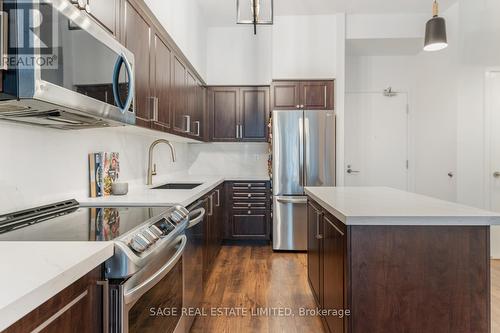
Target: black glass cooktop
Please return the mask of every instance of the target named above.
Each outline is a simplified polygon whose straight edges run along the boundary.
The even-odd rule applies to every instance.
[[[67,201],[10,214],[0,215],[0,241],[105,241],[112,240],[124,234],[153,217],[159,216],[169,208],[166,207],[80,207],[75,200]]]

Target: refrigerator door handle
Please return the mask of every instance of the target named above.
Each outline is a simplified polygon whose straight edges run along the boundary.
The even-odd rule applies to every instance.
[[[304,136],[304,117],[301,117],[299,121],[299,184],[300,186],[304,186]]]
[[[295,198],[277,198],[277,201],[281,203],[301,204],[306,204],[307,202],[307,198],[299,198],[301,199]]]

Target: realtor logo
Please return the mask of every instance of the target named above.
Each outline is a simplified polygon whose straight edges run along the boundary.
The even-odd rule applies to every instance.
[[[66,29],[69,29],[69,20],[65,19],[66,22],[59,22],[60,17],[50,0],[8,0],[4,2],[4,11],[8,16],[9,23],[8,28],[9,32],[8,41],[9,51],[2,60],[5,62],[8,68],[32,69],[39,66],[43,69],[57,69],[59,62],[59,29],[64,28],[58,24],[62,23],[66,23]]]

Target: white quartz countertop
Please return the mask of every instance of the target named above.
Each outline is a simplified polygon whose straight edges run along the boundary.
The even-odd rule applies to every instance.
[[[1,241],[0,246],[0,261],[2,265],[0,273],[0,331],[5,329],[86,274],[112,256],[114,252],[113,242],[11,242]]]
[[[176,204],[187,206],[203,196],[225,181],[269,181],[269,177],[265,176],[204,176],[183,174],[170,177],[164,177],[160,179],[155,179],[153,186],[139,185],[134,185],[130,186],[129,193],[123,196],[113,196],[94,198],[83,197],[77,199],[82,206],[97,205],[104,207],[119,206],[170,206]],[[168,189],[152,189],[156,187],[168,183],[199,183],[203,184],[190,190]]]
[[[500,225],[500,213],[495,213],[414,193],[383,187],[305,187],[305,193],[338,219],[348,225]]]

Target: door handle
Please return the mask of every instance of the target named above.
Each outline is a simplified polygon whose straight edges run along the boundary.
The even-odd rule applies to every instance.
[[[205,209],[201,207],[199,208],[194,210],[189,213],[190,221],[186,229],[189,229],[193,227],[202,221],[205,215]]]
[[[353,170],[351,167],[351,165],[347,165],[347,173],[350,174],[355,173],[359,173],[361,172],[357,170]]]
[[[236,139],[240,138],[239,137],[239,127],[240,126],[236,125]]]
[[[184,118],[186,122],[186,126],[185,133],[190,133],[191,131],[191,116],[187,115],[184,115]]]
[[[493,177],[496,178],[500,178],[500,172],[499,171],[495,171],[493,174]]]
[[[291,199],[285,198],[279,198],[278,197],[277,202],[283,203],[300,204],[305,204],[307,203],[307,199],[303,199],[289,198]]]
[[[316,215],[317,213],[316,222],[316,239],[320,240],[324,238],[323,237],[320,233],[320,215],[317,211]]]

